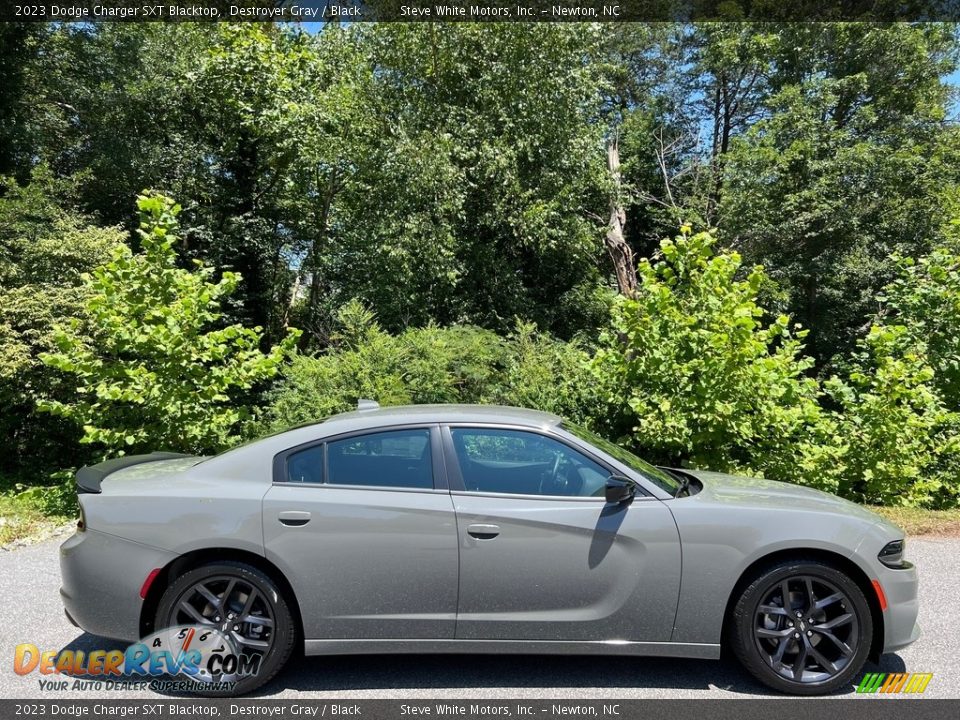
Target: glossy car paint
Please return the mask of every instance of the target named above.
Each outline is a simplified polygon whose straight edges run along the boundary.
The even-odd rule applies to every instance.
[[[863,508],[817,491],[788,484],[697,472],[704,490],[677,500],[643,476],[565,431],[556,416],[513,408],[445,405],[389,408],[344,414],[321,423],[259,440],[213,458],[161,460],[118,470],[102,480],[102,493],[80,495],[88,527],[62,545],[63,598],[69,615],[86,631],[133,641],[143,628],[141,585],[150,571],[194,550],[251,552],[277,566],[291,586],[304,624],[306,653],[403,652],[563,652],[718,657],[726,604],[740,577],[757,561],[778,551],[803,549],[838,554],[882,585],[889,605],[882,618],[884,651],[894,650],[917,639],[917,578],[915,569],[891,570],[875,558],[886,542],[904,537],[901,531]],[[466,492],[444,438],[449,426],[512,427],[546,434],[579,449],[615,473],[632,478],[641,489],[633,503],[613,506],[600,499]],[[286,451],[330,438],[396,427],[430,427],[436,487],[422,490],[288,483],[276,471]],[[496,528],[492,537],[476,530]]]

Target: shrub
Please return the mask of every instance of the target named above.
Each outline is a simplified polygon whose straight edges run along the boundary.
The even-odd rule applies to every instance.
[[[251,431],[279,430],[298,424],[317,421],[329,415],[354,408],[359,398],[373,398],[383,405],[445,403],[511,404],[546,410],[582,420],[585,416],[591,384],[587,377],[588,354],[578,344],[566,343],[537,332],[533,324],[519,324],[507,338],[474,326],[412,328],[396,336],[383,331],[370,312],[354,301],[342,308],[338,316],[340,328],[331,347],[321,356],[296,356],[270,397],[264,423],[253,427]]]
[[[950,225],[951,241],[918,260],[906,257],[897,258],[899,273],[893,282],[887,286],[879,298],[891,320],[903,326],[903,332],[915,341],[924,345],[930,366],[936,373],[932,380],[950,410],[960,411],[960,238],[956,237],[960,229],[960,220]]]
[[[293,330],[282,344],[265,353],[260,352],[261,330],[234,325],[216,327],[222,320],[221,302],[236,290],[240,277],[225,271],[218,282],[213,282],[214,269],[197,264],[193,272],[177,267],[176,250],[179,205],[160,194],[139,196],[141,254],[134,255],[125,244],[118,247],[109,262],[85,277],[87,323],[77,319],[59,329],[56,338],[59,351],[42,355],[43,362],[75,379],[75,397],[67,401],[45,400],[40,407],[72,420],[84,428],[81,442],[95,444],[108,453],[138,452],[161,448],[196,453],[215,451],[234,442],[236,428],[248,413],[243,403],[254,387],[275,375],[298,334]]]
[[[815,468],[820,475],[834,477],[839,493],[860,502],[888,505],[956,506],[960,471],[960,416],[947,410],[936,384],[936,374],[929,361],[926,344],[913,338],[907,326],[876,323],[860,343],[861,351],[846,378],[832,377],[825,386],[836,407],[830,421],[835,428],[834,439],[835,457]]]
[[[58,204],[70,198],[70,183],[54,181],[45,168],[39,167],[26,187],[0,178],[0,185],[6,184],[6,193],[0,193],[0,408],[0,473],[35,483],[63,462],[64,448],[74,447],[80,433],[74,424],[36,410],[34,398],[38,395],[67,400],[71,388],[64,388],[60,374],[40,361],[40,354],[56,350],[55,325],[83,315],[86,290],[80,275],[109,260],[113,249],[123,241],[119,229],[91,226],[89,219]],[[70,462],[86,461],[81,452],[70,458]]]
[[[680,237],[661,242],[661,257],[655,261],[641,260],[638,269],[639,286],[634,297],[621,299],[613,309],[611,329],[604,334],[593,367],[606,399],[609,435],[627,435],[628,442],[651,459],[717,470],[746,470],[791,480],[801,441],[819,420],[818,383],[806,374],[813,361],[801,355],[804,332],[793,329],[784,314],[767,323],[756,296],[766,278],[761,267],[754,268],[740,281],[741,259],[736,252],[716,252],[716,238],[709,232],[693,234],[685,227]]]

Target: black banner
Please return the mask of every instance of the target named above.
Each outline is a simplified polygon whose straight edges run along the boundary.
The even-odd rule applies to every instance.
[[[448,2],[432,2],[425,0],[213,0],[39,0],[35,1],[5,0],[0,5],[0,21],[45,22],[245,21],[262,22],[356,22],[379,21],[438,22],[584,22],[671,21],[953,21],[960,20],[960,0],[739,0],[507,0],[452,0]]]
[[[543,720],[598,718],[609,720],[701,720],[768,720],[772,717],[785,717],[795,720],[821,718],[853,720],[937,720],[957,717],[960,712],[960,700],[932,700],[896,698],[860,697],[847,699],[809,699],[785,698],[766,700],[587,700],[567,699],[545,700],[508,699],[500,700],[439,700],[419,699],[397,700],[258,700],[241,699],[193,700],[159,698],[140,700],[0,700],[0,716],[6,720],[14,718],[45,718],[49,720],[65,720],[77,718],[148,718],[155,720],[178,718],[272,719],[285,720],[300,718],[330,720],[353,718],[376,720],[436,719],[449,717],[474,720],[539,718]]]

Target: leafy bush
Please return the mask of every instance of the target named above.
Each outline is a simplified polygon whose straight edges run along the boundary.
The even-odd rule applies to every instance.
[[[896,322],[903,326],[903,333],[926,346],[926,355],[935,374],[932,381],[943,397],[945,403],[951,410],[960,411],[960,236],[960,219],[950,224],[951,241],[946,245],[936,248],[928,255],[917,260],[907,257],[898,258],[899,273],[896,279],[886,287],[880,299]]]
[[[46,168],[35,169],[30,184],[25,186],[9,181],[0,197],[0,408],[0,474],[33,481],[63,464],[65,448],[75,447],[79,434],[74,424],[36,410],[34,397],[41,395],[66,400],[71,389],[64,388],[58,373],[40,361],[40,353],[56,350],[55,326],[65,320],[83,316],[86,290],[80,275],[109,260],[112,250],[123,241],[119,229],[94,227],[85,216],[57,205],[71,195],[70,183],[53,181]],[[67,462],[84,462],[84,453],[73,453]]]
[[[163,195],[149,194],[138,197],[141,222],[139,237],[143,253],[135,256],[124,244],[115,249],[111,261],[85,277],[87,322],[76,319],[59,330],[55,338],[60,351],[42,355],[43,362],[75,378],[75,396],[68,401],[45,400],[40,407],[72,420],[83,427],[82,443],[95,443],[108,453],[145,451],[160,448],[199,453],[220,449],[234,441],[236,427],[248,414],[242,402],[256,385],[274,376],[298,335],[292,330],[284,342],[265,354],[260,351],[261,330],[234,325],[215,327],[221,319],[221,302],[235,290],[240,278],[236,273],[224,272],[218,282],[211,282],[214,270],[198,263],[193,272],[178,268],[176,250],[179,206]]]
[[[15,501],[25,507],[49,517],[75,517],[79,510],[75,480],[75,469],[66,469],[53,473],[50,477],[51,485],[35,485],[31,487],[19,486],[20,492],[12,497]]]
[[[831,464],[818,468],[823,475],[835,477],[839,493],[856,501],[887,505],[947,505],[956,503],[958,473],[960,469],[960,438],[957,414],[947,411],[935,383],[935,373],[928,361],[925,344],[912,340],[905,326],[876,324],[860,344],[863,351],[846,379],[835,377],[826,382],[826,389],[838,408],[833,414],[838,455]]]
[[[252,431],[283,429],[301,423],[316,421],[334,413],[352,409],[359,398],[374,398],[383,405],[438,403],[464,403],[509,404],[542,409],[584,420],[591,384],[587,376],[587,352],[575,344],[562,342],[537,332],[533,324],[519,324],[512,334],[504,338],[488,330],[470,326],[412,328],[396,336],[385,332],[370,313],[355,301],[343,306],[338,317],[340,329],[331,348],[320,356],[296,356],[271,396],[265,415],[265,426],[255,426]]]
[[[716,238],[708,231],[692,235],[686,226],[679,238],[662,241],[659,261],[640,260],[638,271],[639,285],[635,297],[621,299],[614,307],[611,329],[604,334],[593,367],[604,390],[610,435],[628,435],[629,443],[652,459],[720,470],[766,471],[770,476],[789,478],[800,443],[820,417],[817,381],[806,375],[813,361],[801,355],[803,332],[792,330],[788,316],[782,315],[767,323],[756,296],[766,278],[761,267],[753,268],[743,280],[736,279],[742,265],[738,253],[715,251]]]

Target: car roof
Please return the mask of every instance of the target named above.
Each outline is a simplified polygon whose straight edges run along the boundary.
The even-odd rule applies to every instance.
[[[486,423],[545,429],[557,426],[563,419],[555,414],[521,408],[491,405],[465,405],[449,404],[394,406],[380,408],[370,401],[364,401],[373,407],[332,416],[325,420],[292,428],[266,436],[223,452],[198,465],[208,474],[218,470],[223,477],[245,476],[252,466],[264,458],[300,445],[321,441],[326,438],[354,432],[409,425],[443,423]]]
[[[507,406],[459,404],[426,404],[422,405],[389,406],[353,411],[333,416],[321,423],[325,433],[339,431],[342,424],[344,430],[371,428],[399,424],[430,422],[443,423],[501,423],[533,427],[554,426],[562,422],[562,418],[554,414],[535,410]]]
[[[239,478],[261,483],[267,478],[272,478],[277,466],[276,461],[288,452],[359,432],[396,428],[406,425],[460,424],[497,425],[552,431],[560,428],[564,421],[561,416],[547,412],[523,408],[495,405],[455,404],[432,404],[379,407],[374,401],[362,400],[358,404],[361,409],[332,416],[325,420],[292,428],[237,446],[218,455],[207,458],[189,468],[186,473],[209,479],[221,479],[234,484]],[[622,471],[629,473],[629,468],[596,447],[593,452],[598,453],[615,467],[621,467]],[[671,496],[646,481],[644,487],[656,497]]]

